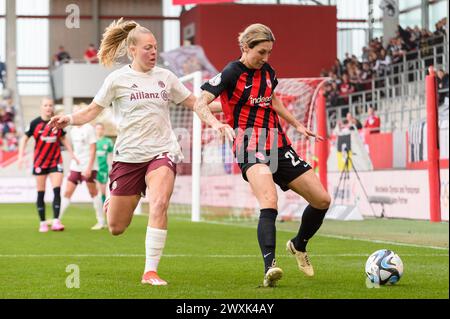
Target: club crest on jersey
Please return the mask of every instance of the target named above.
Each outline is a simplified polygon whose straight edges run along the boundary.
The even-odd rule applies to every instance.
[[[270,79],[266,79],[267,86],[270,88],[272,88],[272,83]]]
[[[209,80],[208,83],[212,85],[212,86],[216,86],[220,84],[221,82],[221,73],[218,74]]]
[[[165,88],[165,83],[163,81],[159,81],[158,84],[160,88]]]
[[[164,101],[168,101],[169,97],[168,99],[168,95],[167,91],[163,90],[162,92],[161,90],[161,97]]]

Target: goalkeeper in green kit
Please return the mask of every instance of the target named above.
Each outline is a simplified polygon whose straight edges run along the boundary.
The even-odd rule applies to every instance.
[[[104,203],[106,198],[106,186],[108,182],[109,167],[108,160],[108,155],[112,154],[114,145],[113,141],[109,138],[105,136],[105,129],[103,123],[97,123],[95,127],[96,131],[97,138],[96,147],[96,153],[99,167],[97,175],[97,183],[99,191],[99,197],[100,195],[103,203]],[[106,228],[106,225],[102,225],[102,228]]]

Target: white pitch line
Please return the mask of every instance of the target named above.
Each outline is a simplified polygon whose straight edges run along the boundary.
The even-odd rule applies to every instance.
[[[393,245],[410,247],[423,248],[439,250],[444,250],[448,251],[450,249],[447,247],[443,247],[426,245],[422,245],[406,243],[396,242],[392,241],[376,240],[358,238],[347,236],[332,235],[322,234],[317,234],[318,237],[335,238],[335,239],[350,240],[367,242],[374,243],[379,243]],[[245,225],[240,225],[232,223],[221,222],[213,221],[200,221],[203,223],[216,224],[221,225],[232,226],[255,229],[255,226]],[[296,233],[296,231],[286,230],[281,229],[277,231],[292,233]],[[185,220],[187,219],[177,218],[180,220]]]
[[[53,257],[60,258],[81,258],[79,257],[86,258],[94,258],[98,257],[102,258],[104,257],[113,258],[117,257],[122,258],[145,258],[144,254],[71,254],[73,255],[67,254],[68,255],[60,254],[44,254],[40,255],[36,254],[5,254],[0,256],[0,258],[49,258]],[[182,254],[167,254],[162,257],[169,258],[260,258],[262,257],[259,255],[206,255]],[[313,257],[367,257],[371,254],[309,254]],[[402,256],[415,257],[448,257],[450,254],[402,254]],[[276,257],[279,258],[291,258],[291,256],[286,254],[281,254]]]
[[[403,246],[421,248],[426,248],[438,250],[449,250],[449,248],[436,246],[422,245],[407,243],[401,243],[392,241],[376,240],[365,239],[336,235],[318,234],[318,236],[320,236],[330,238],[349,240],[355,240],[374,243],[379,243],[386,244]]]

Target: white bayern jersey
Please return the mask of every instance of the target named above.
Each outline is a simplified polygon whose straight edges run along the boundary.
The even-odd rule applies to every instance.
[[[103,107],[107,107],[112,104],[118,130],[118,136],[114,147],[113,160],[130,163],[140,163],[149,161],[159,154],[167,152],[173,156],[176,163],[184,158],[171,124],[169,110],[170,102],[178,104],[185,100],[191,93],[171,71],[156,66],[146,73],[133,70],[129,64],[108,75],[100,90],[94,98],[94,102]]]
[[[80,172],[84,172],[89,164],[90,154],[90,147],[92,144],[96,145],[97,140],[94,127],[88,123],[80,126],[72,126],[70,130],[70,137],[73,147],[73,151],[80,164],[77,164],[74,159],[71,160],[70,169],[72,171]],[[97,158],[94,152],[95,159],[92,170],[98,170],[98,165]]]

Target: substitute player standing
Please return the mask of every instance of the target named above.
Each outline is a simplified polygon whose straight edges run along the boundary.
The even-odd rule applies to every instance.
[[[299,157],[292,148],[288,138],[281,128],[278,117],[280,116],[296,128],[297,132],[307,137],[322,139],[299,123],[276,96],[274,90],[278,83],[275,72],[267,62],[271,53],[275,39],[270,29],[263,24],[252,24],[241,33],[238,39],[242,54],[241,58],[228,64],[223,71],[202,86],[203,91],[201,97],[197,100],[196,107],[204,107],[220,95],[223,110],[230,125],[238,131],[233,149],[244,179],[249,182],[261,208],[257,231],[258,239],[265,266],[264,286],[274,286],[282,276],[282,270],[276,266],[275,258],[276,232],[275,222],[277,215],[277,194],[275,183],[279,185],[283,191],[292,190],[306,199],[309,203],[302,216],[302,222],[297,236],[287,242],[287,250],[296,257],[299,269],[309,276],[313,276],[314,272],[306,251],[307,242],[314,235],[321,225],[330,204],[330,197],[309,165]]]
[[[112,154],[114,145],[113,141],[108,137],[105,136],[105,126],[101,123],[97,123],[95,127],[96,134],[97,138],[96,149],[96,153],[99,169],[97,175],[97,185],[100,192],[102,203],[104,203],[106,198],[106,185],[108,180],[109,166],[108,162],[109,154]]]
[[[46,125],[54,114],[54,103],[52,99],[47,97],[42,99],[40,109],[41,113],[39,117],[33,120],[26,131],[20,142],[18,158],[18,167],[22,168],[26,144],[32,136],[35,140],[33,167],[32,174],[36,177],[37,196],[37,200],[36,204],[40,220],[39,232],[48,232],[49,229],[45,217],[45,204],[44,200],[47,176],[50,179],[53,189],[54,196],[52,204],[54,218],[52,223],[51,230],[56,231],[60,231],[64,230],[64,225],[60,222],[61,188],[63,177],[63,161],[61,151],[60,142],[64,145],[76,162],[77,160],[73,154],[71,145],[65,138],[65,131],[61,129],[55,131]]]
[[[99,230],[105,227],[105,221],[103,212],[101,199],[97,196],[98,194],[96,182],[98,167],[96,156],[96,143],[97,141],[95,131],[92,125],[87,123],[82,125],[73,126],[70,131],[70,135],[73,145],[73,150],[78,162],[73,160],[71,161],[70,168],[70,173],[67,179],[66,189],[65,190],[61,205],[60,219],[62,219],[64,213],[70,204],[71,198],[78,185],[85,181],[89,193],[93,201],[93,204],[96,215],[97,223],[90,229],[95,230]],[[82,105],[76,105],[73,109],[74,112],[78,111],[82,109]]]
[[[109,26],[104,33],[99,53],[100,62],[107,66],[113,64],[118,57],[126,53],[132,62],[113,72],[105,79],[102,87],[88,108],[70,115],[53,117],[49,125],[58,128],[63,128],[70,124],[80,125],[95,119],[105,108],[112,104],[117,118],[118,134],[114,149],[112,169],[109,176],[110,198],[105,201],[109,230],[114,236],[123,233],[131,222],[133,214],[142,194],[148,189],[149,209],[149,218],[145,243],[146,251],[145,267],[141,283],[153,285],[164,285],[168,283],[157,275],[157,269],[167,237],[167,211],[174,184],[177,163],[184,158],[171,126],[169,110],[170,103],[180,104],[194,110],[202,120],[226,136],[229,140],[233,140],[234,132],[230,126],[219,122],[206,106],[194,108],[196,99],[172,72],[156,66],[157,56],[157,42],[151,31],[133,21],[125,21],[121,19]]]

